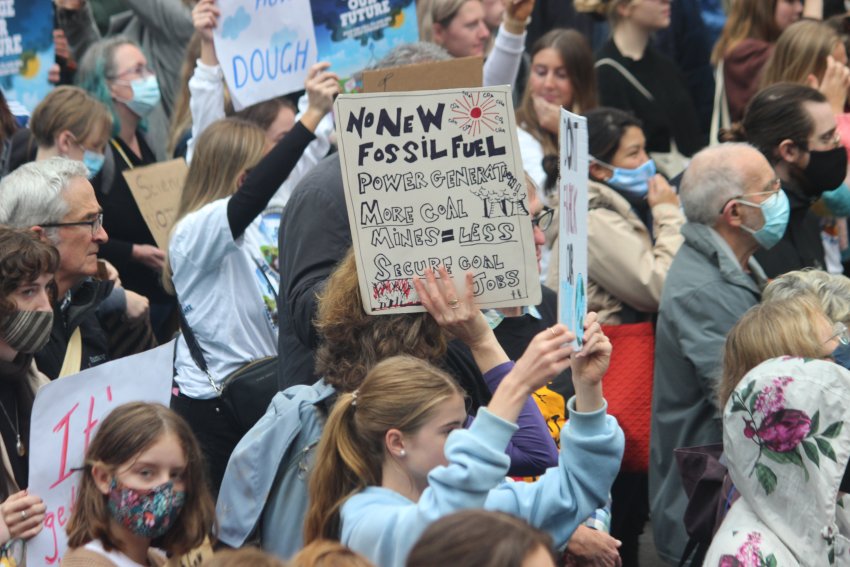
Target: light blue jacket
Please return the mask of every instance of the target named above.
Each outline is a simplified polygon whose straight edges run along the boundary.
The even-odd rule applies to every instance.
[[[308,501],[306,481],[325,422],[326,406],[330,406],[335,396],[334,388],[320,380],[311,386],[294,386],[274,396],[267,412],[236,446],[228,463],[217,502],[216,514],[219,525],[219,540],[232,547],[241,547],[259,525],[263,548],[281,557],[289,558],[303,547],[303,520]]]
[[[535,526],[549,532],[558,547],[565,544],[577,526],[595,510],[606,503],[611,485],[619,469],[624,447],[624,436],[614,417],[606,415],[607,406],[593,413],[575,413],[574,398],[569,401],[570,419],[562,431],[558,466],[549,469],[536,483],[505,482],[510,462],[504,450],[517,426],[496,417],[482,407],[470,429],[453,431],[446,441],[445,452],[449,465],[437,467],[429,473],[429,486],[416,503],[393,491],[382,487],[370,487],[351,497],[341,508],[341,541],[380,567],[403,567],[408,553],[428,525],[439,518],[460,510],[482,508],[506,512],[525,519]]]

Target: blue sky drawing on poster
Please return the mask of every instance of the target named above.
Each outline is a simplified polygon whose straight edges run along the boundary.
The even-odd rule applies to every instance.
[[[400,44],[418,41],[415,3],[411,0],[312,0],[311,5],[313,15],[319,59],[331,62],[332,68],[343,80],[380,59],[393,48]],[[350,91],[352,84],[347,84],[345,90]]]
[[[0,85],[7,98],[19,102],[31,111],[52,87],[47,81],[48,73],[54,61],[54,53],[52,33],[52,12],[53,8],[51,0],[15,0],[14,5],[14,17],[0,18]],[[21,37],[19,51],[17,36]]]

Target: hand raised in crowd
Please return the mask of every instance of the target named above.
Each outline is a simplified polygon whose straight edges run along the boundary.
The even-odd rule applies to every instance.
[[[335,73],[327,70],[331,64],[327,62],[318,62],[310,68],[305,84],[308,101],[308,108],[300,119],[302,123],[309,131],[314,131],[323,117],[332,109],[335,96],[340,92],[339,78]]]
[[[559,130],[560,118],[560,107],[556,104],[550,103],[540,96],[532,95],[532,103],[541,128],[551,133],[557,134]]]
[[[444,266],[440,266],[438,279],[431,268],[425,269],[425,281],[418,277],[413,278],[414,286],[421,303],[442,328],[462,341],[471,348],[489,339],[493,334],[483,314],[477,306],[474,299],[473,275],[470,271],[465,274],[465,286],[463,294],[459,298],[453,280]]]
[[[567,545],[567,556],[566,565],[578,567],[620,567],[622,563],[618,550],[622,543],[607,533],[593,529],[584,525],[580,525],[573,534]]]
[[[9,539],[28,539],[34,537],[42,528],[46,511],[46,507],[41,498],[30,494],[25,489],[9,496],[0,506],[0,512],[9,536],[5,541]]]
[[[835,114],[840,114],[844,112],[844,108],[850,86],[850,69],[845,65],[836,60],[831,55],[827,57],[827,67],[824,73],[823,79],[819,82],[814,75],[809,75],[807,82],[810,86],[820,91],[827,99]]]
[[[609,366],[612,347],[610,340],[602,331],[595,312],[589,312],[585,320],[583,342],[581,350],[571,354],[573,382],[576,390],[576,410],[582,412],[590,412],[601,408],[603,404],[601,381]]]
[[[658,174],[649,179],[648,186],[647,201],[650,207],[665,203],[674,205],[679,208],[681,202],[676,192],[662,175]]]
[[[156,271],[160,271],[164,268],[165,254],[162,250],[153,245],[141,244],[133,244],[131,256],[133,260],[143,264]]]
[[[518,35],[524,33],[528,20],[531,14],[536,0],[502,0],[505,7],[504,15],[503,16],[505,29],[509,32]]]
[[[216,4],[216,0],[200,0],[192,10],[192,18],[194,27],[201,39],[201,49],[200,58],[202,63],[212,66],[218,65],[218,61],[214,46],[213,33],[218,24],[218,19],[220,16],[220,11]]]

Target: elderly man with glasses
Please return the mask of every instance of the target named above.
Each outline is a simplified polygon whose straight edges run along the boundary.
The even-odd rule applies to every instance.
[[[688,540],[683,521],[687,500],[674,459],[673,449],[721,442],[722,432],[715,388],[720,377],[722,350],[726,335],[741,315],[760,300],[760,291],[766,281],[763,271],[752,256],[756,251],[773,247],[783,236],[789,215],[788,198],[781,190],[774,171],[761,153],[747,144],[725,144],[699,152],[693,159],[682,180],[680,196],[687,222],[682,228],[684,243],[673,260],[662,292],[656,334],[649,470],[651,516],[656,545],[660,555],[669,562],[678,562]]]
[[[108,361],[107,339],[96,316],[96,310],[113,289],[112,282],[91,279],[98,273],[98,250],[109,239],[102,226],[103,216],[92,186],[87,179],[87,168],[80,162],[58,157],[48,160],[26,164],[4,178],[0,184],[0,224],[18,228],[30,228],[54,245],[60,253],[60,265],[55,275],[56,301],[54,308],[54,325],[48,345],[36,355],[36,363],[40,371],[52,379]]]

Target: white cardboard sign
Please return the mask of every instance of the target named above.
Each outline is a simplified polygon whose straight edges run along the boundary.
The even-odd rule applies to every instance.
[[[559,322],[565,325],[576,334],[575,347],[581,347],[584,322],[587,312],[587,258],[588,170],[589,166],[587,122],[585,118],[562,109],[559,132],[560,146],[559,217],[559,287],[558,292]]]
[[[317,62],[317,46],[311,10],[310,0],[219,0],[218,4],[221,11],[220,22],[214,33],[216,52],[236,110],[240,110],[255,103],[302,89],[310,67]]]
[[[454,277],[461,298],[465,272],[473,271],[476,301],[482,309],[539,304],[541,294],[525,178],[522,168],[509,86],[432,91],[343,95],[337,98],[334,111],[346,199],[364,307],[369,314],[423,312],[412,283],[413,275],[423,276],[425,268],[445,265]]]
[[[29,492],[42,498],[47,508],[43,531],[27,543],[27,563],[30,567],[57,565],[67,549],[66,526],[71,514],[81,473],[75,470],[83,465],[83,456],[101,420],[117,406],[134,401],[142,401],[170,405],[174,345],[173,341],[155,349],[107,363],[49,383],[40,389],[34,402],[31,423]]]

